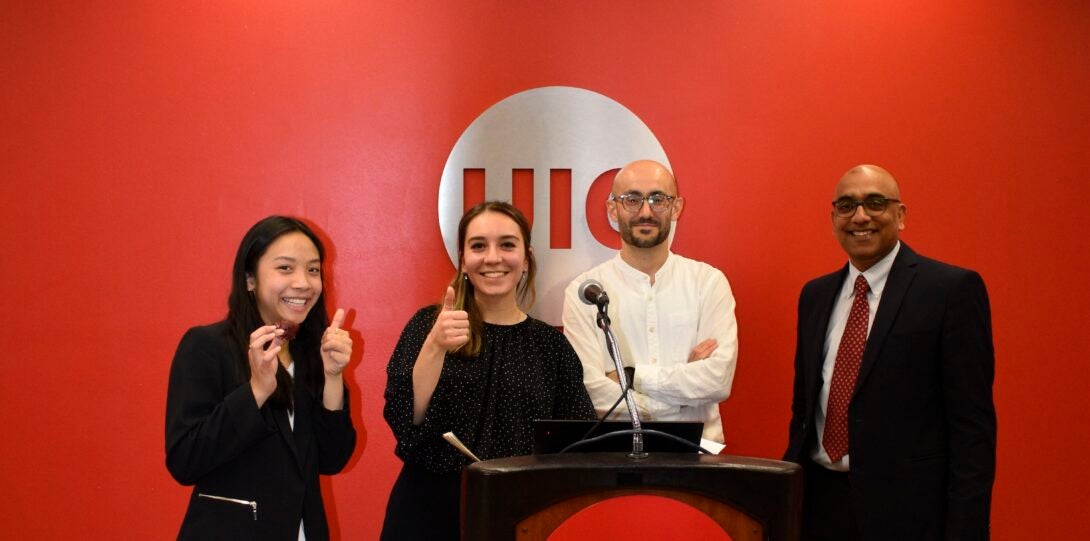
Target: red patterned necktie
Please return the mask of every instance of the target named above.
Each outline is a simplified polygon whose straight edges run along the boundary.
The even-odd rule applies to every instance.
[[[832,463],[838,462],[848,452],[848,432],[847,411],[857,377],[867,337],[869,310],[867,294],[870,289],[864,276],[859,274],[854,285],[854,297],[847,323],[838,348],[829,394],[823,436],[823,445]]]

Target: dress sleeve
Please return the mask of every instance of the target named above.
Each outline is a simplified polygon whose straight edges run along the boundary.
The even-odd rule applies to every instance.
[[[275,432],[275,425],[266,407],[259,410],[248,383],[239,384],[227,375],[235,373],[229,345],[225,337],[216,335],[210,327],[190,329],[181,340],[172,363],[167,394],[166,421],[166,465],[172,476],[183,485],[194,485],[202,476],[243,453],[246,449],[271,432]]]
[[[445,409],[444,400],[445,375],[449,358],[445,359],[443,369],[422,423],[418,425],[413,424],[413,385],[412,372],[417,358],[435,318],[435,307],[428,307],[418,311],[404,328],[387,367],[387,382],[385,397],[384,417],[397,441],[396,454],[404,460],[427,466],[449,446],[441,437],[445,427],[449,428],[443,418]]]

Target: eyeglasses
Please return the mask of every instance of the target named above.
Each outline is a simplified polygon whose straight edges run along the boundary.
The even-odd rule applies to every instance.
[[[612,201],[619,201],[624,209],[629,212],[639,212],[645,201],[646,201],[653,212],[662,212],[668,209],[677,197],[660,193],[656,193],[645,197],[639,194],[623,194],[618,196],[611,193],[609,199]]]
[[[899,199],[888,198],[881,196],[869,196],[862,200],[855,200],[848,197],[843,197],[831,202],[837,216],[842,217],[850,217],[854,215],[857,207],[862,206],[866,214],[870,217],[876,217],[882,215],[887,209],[890,203],[900,203]]]

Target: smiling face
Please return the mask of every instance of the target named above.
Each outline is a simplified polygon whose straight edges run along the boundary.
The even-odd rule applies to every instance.
[[[497,212],[486,211],[473,218],[467,226],[462,255],[461,271],[468,277],[474,287],[475,297],[478,301],[494,301],[509,298],[512,304],[516,304],[516,289],[520,280],[529,267],[527,255],[528,247],[522,237],[519,226],[510,216]]]
[[[854,266],[861,271],[867,270],[891,251],[898,241],[900,230],[904,229],[906,206],[898,202],[891,202],[884,212],[877,216],[869,216],[860,205],[850,217],[839,217],[834,210],[831,214],[833,232]],[[847,172],[837,184],[833,200],[845,197],[860,201],[870,196],[879,196],[891,199],[900,199],[899,187],[891,175],[883,169],[873,166],[859,166]]]
[[[254,295],[261,318],[266,325],[274,324],[283,320],[302,323],[322,292],[321,261],[317,247],[305,234],[296,231],[277,237],[258,260],[254,275],[247,277],[247,287]]]

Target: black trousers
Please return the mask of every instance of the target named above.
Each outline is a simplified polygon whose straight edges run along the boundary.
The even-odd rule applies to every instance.
[[[857,541],[861,539],[852,499],[850,478],[848,473],[832,471],[807,459],[802,464],[804,471],[804,488],[802,541]]]

